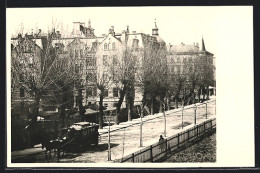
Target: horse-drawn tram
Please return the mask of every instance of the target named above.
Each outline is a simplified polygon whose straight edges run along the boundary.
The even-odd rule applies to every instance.
[[[79,123],[75,123],[67,129],[67,131],[58,139],[62,140],[62,143],[66,143],[67,140],[67,144],[66,148],[77,148],[81,149],[82,147],[91,145],[92,144],[98,145],[98,136],[99,138],[98,129],[98,124],[94,123],[86,122],[77,122]]]
[[[94,123],[86,122],[77,122],[79,123],[75,123],[68,128],[64,128],[61,132],[61,135],[56,139],[48,141],[43,142],[42,144],[42,148],[46,148],[45,153],[46,159],[48,156],[47,152],[49,152],[49,156],[51,157],[51,152],[54,151],[54,156],[58,156],[57,157],[59,161],[60,153],[61,151],[63,154],[63,156],[65,152],[81,152],[88,149],[88,147],[92,144],[98,145],[99,134],[98,131],[98,124]]]

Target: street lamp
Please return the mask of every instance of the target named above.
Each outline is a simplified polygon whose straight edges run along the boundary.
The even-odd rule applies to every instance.
[[[140,147],[144,146],[143,145],[142,136],[142,127],[143,123],[142,118],[143,114],[142,111],[143,113],[142,103],[140,106],[141,111],[140,113],[138,108],[137,110],[140,116]]]
[[[182,100],[182,130],[183,128],[183,117],[184,105],[184,100]]]
[[[166,138],[166,121],[165,108],[165,104],[163,104],[163,109],[164,123],[164,135]]]
[[[194,127],[196,124],[196,113],[197,107],[195,103],[193,108],[194,110]]]
[[[207,118],[207,103],[205,103],[206,105],[206,120]]]
[[[110,139],[110,120],[112,112],[113,111],[110,111],[109,117],[108,120],[109,125],[108,123],[109,126],[108,129],[108,161],[111,161],[111,152]]]

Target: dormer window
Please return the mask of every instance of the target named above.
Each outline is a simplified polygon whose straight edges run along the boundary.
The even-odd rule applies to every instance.
[[[133,48],[137,49],[135,48],[139,48],[139,40],[135,38],[134,40],[133,38],[133,46],[132,44]]]
[[[107,50],[108,48],[108,44],[106,42],[104,45],[104,50]]]

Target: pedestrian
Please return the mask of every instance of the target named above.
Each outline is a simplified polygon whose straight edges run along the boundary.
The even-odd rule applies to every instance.
[[[162,135],[160,135],[159,142],[162,142],[164,139]]]
[[[165,147],[164,143],[164,139],[162,135],[160,135],[159,142],[159,148],[162,152],[164,149],[164,145]]]

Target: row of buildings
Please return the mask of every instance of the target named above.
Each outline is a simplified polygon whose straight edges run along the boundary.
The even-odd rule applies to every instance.
[[[86,27],[84,22],[73,22],[73,30],[70,37],[63,37],[59,31],[53,30],[51,34],[52,38],[49,45],[47,35],[41,33],[40,29],[38,33],[25,34],[23,37],[20,33],[17,37],[11,39],[12,58],[19,57],[19,63],[20,70],[27,68],[33,68],[32,73],[35,75],[41,75],[42,65],[42,57],[47,58],[51,58],[46,56],[46,51],[50,45],[54,50],[56,55],[61,58],[68,57],[73,60],[73,67],[76,73],[80,74],[82,90],[82,105],[87,105],[96,104],[99,100],[99,91],[96,85],[101,82],[107,82],[104,94],[104,107],[113,108],[118,101],[119,97],[119,87],[122,85],[119,80],[121,67],[123,68],[122,59],[126,57],[126,49],[130,50],[135,59],[135,81],[134,100],[135,104],[139,104],[143,96],[143,90],[138,79],[138,75],[145,64],[144,57],[151,58],[151,52],[155,50],[160,50],[166,56],[160,56],[161,60],[166,63],[169,72],[175,72],[179,70],[183,71],[186,69],[180,68],[184,62],[191,62],[198,56],[205,57],[205,62],[214,65],[214,55],[206,50],[203,37],[201,47],[198,44],[188,45],[183,44],[179,45],[167,45],[163,39],[159,35],[159,29],[156,24],[156,21],[151,35],[134,31],[130,32],[129,26],[120,33],[116,33],[114,27],[109,28],[108,34],[105,34],[100,37],[96,36],[94,30],[91,25],[91,20]],[[18,82],[12,77],[12,103],[29,102],[34,102],[27,87],[20,84],[27,81],[21,74]],[[45,103],[41,100],[40,107],[40,111],[57,111],[57,106]],[[72,103],[73,107],[77,107],[78,93],[74,88]],[[125,107],[125,100],[121,106]]]

